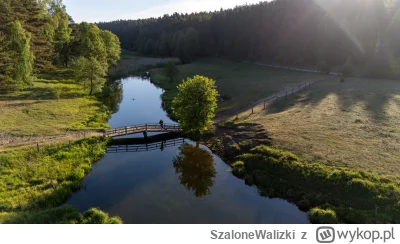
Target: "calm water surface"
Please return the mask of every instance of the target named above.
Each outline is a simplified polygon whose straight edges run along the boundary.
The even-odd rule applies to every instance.
[[[92,171],[85,179],[79,192],[74,193],[67,203],[78,207],[81,212],[93,207],[97,207],[110,214],[120,216],[125,223],[220,223],[309,223],[306,213],[302,212],[294,205],[280,199],[270,199],[259,196],[256,188],[245,185],[243,180],[238,179],[229,172],[229,167],[220,158],[212,154],[204,145],[197,148],[193,142],[185,139],[186,146],[179,145],[166,147],[161,150],[156,150],[147,152],[123,153],[109,153],[100,161],[94,164]],[[139,78],[122,79],[123,97],[118,110],[109,120],[109,124],[114,127],[147,123],[157,123],[161,118],[166,123],[173,123],[162,109],[160,97],[163,90],[156,87],[147,80]]]

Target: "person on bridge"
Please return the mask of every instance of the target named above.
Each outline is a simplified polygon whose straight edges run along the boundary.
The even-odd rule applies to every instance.
[[[164,129],[164,123],[162,119],[159,121],[159,123],[162,129]]]

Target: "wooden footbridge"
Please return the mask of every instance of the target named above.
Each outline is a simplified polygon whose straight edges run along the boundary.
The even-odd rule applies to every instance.
[[[181,132],[180,125],[176,124],[163,124],[163,127],[159,124],[141,124],[143,125],[128,126],[119,128],[115,128],[103,131],[105,137],[115,137],[134,134],[143,133],[144,137],[147,138],[147,133],[149,132],[170,133],[177,133]]]
[[[111,146],[107,148],[107,153],[120,153],[139,152],[144,152],[148,151],[161,150],[161,151],[168,147],[173,147],[182,145],[186,142],[184,138],[174,138],[168,140],[150,143],[131,144],[121,145],[111,145]]]

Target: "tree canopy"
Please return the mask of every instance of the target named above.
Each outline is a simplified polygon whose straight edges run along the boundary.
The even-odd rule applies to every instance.
[[[178,93],[173,102],[173,111],[179,120],[180,125],[184,132],[191,133],[201,133],[207,130],[208,126],[212,124],[212,119],[215,115],[215,111],[217,107],[217,99],[218,93],[215,85],[215,81],[209,78],[197,75],[192,78],[189,78],[181,83],[178,87]]]
[[[82,83],[85,88],[88,87],[89,89],[89,95],[92,95],[94,91],[99,91],[103,86],[105,82],[106,70],[103,64],[95,58],[91,57],[88,59],[82,56],[76,60],[74,64],[74,71],[76,80]]]
[[[30,85],[34,74],[60,66],[68,66],[70,61],[81,60],[77,63],[84,63],[80,57],[84,57],[86,61],[92,61],[91,66],[86,62],[86,67],[98,71],[95,75],[97,79],[90,82],[93,89],[104,83],[104,75],[109,67],[116,64],[120,58],[121,47],[118,37],[109,31],[100,29],[94,24],[85,23],[75,24],[70,16],[66,13],[66,9],[61,0],[0,0],[0,90],[22,89]]]
[[[243,60],[262,60],[268,62],[272,61],[286,64],[303,65],[324,65],[328,67],[346,65],[366,65],[377,56],[382,55],[388,60],[399,63],[400,57],[400,38],[398,30],[400,1],[396,0],[331,0],[327,1],[319,0],[276,0],[257,4],[239,6],[232,9],[201,13],[164,15],[163,17],[134,20],[121,20],[98,24],[100,28],[112,31],[119,37],[123,48],[130,49],[141,53],[164,56],[179,56],[183,62],[188,62],[201,56],[218,56]]]

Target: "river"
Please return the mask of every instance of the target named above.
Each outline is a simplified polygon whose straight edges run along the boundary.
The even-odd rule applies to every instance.
[[[153,223],[207,224],[285,223],[290,224],[309,223],[306,213],[301,211],[294,205],[282,199],[270,199],[259,195],[256,188],[245,185],[244,181],[236,178],[229,171],[230,167],[208,149],[202,145],[197,149],[192,141],[185,139],[185,146],[181,145],[171,146],[152,151],[136,152],[107,153],[100,161],[94,164],[92,169],[82,183],[81,190],[73,194],[66,203],[77,207],[81,212],[93,207],[99,208],[113,216],[118,216],[126,223],[138,224]],[[146,80],[139,77],[132,77],[121,80],[122,93],[118,104],[114,104],[115,112],[108,121],[112,128],[147,123],[157,123],[161,119],[166,123],[174,123],[162,108],[160,96],[164,91]]]

